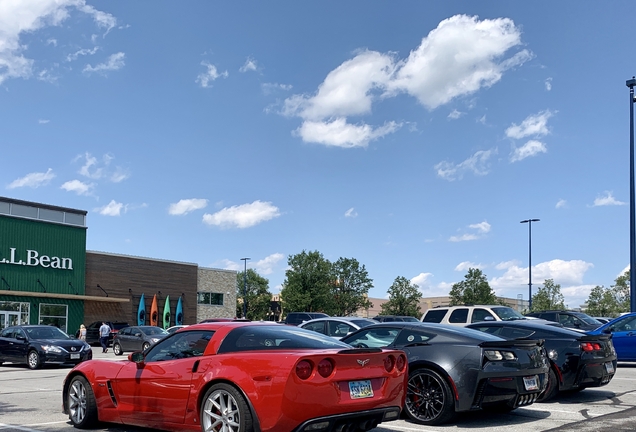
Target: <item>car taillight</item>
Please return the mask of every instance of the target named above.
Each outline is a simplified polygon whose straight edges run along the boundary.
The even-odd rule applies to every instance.
[[[331,375],[332,371],[333,373],[334,366],[333,362],[329,359],[323,359],[318,363],[317,370],[320,375],[325,378]]]
[[[396,361],[394,356],[392,355],[388,355],[384,360],[384,365],[385,369],[387,372],[391,372],[393,370]]]
[[[313,368],[313,367],[312,363],[307,360],[301,360],[296,366],[296,374],[300,379],[304,380],[308,379],[311,375]]]
[[[396,361],[396,366],[397,370],[401,372],[405,369],[406,363],[406,357],[403,355],[399,355]]]
[[[581,349],[586,352],[598,351],[601,350],[601,345],[598,343],[582,342],[581,345]]]

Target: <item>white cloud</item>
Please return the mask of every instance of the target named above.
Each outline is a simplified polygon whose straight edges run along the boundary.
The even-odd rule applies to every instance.
[[[168,213],[171,215],[185,215],[193,211],[205,208],[208,203],[208,199],[183,199],[176,203],[170,204]]]
[[[67,55],[67,59],[66,57],[67,62],[70,62],[77,59],[80,56],[93,55],[101,48],[97,47],[95,47],[91,49],[85,48],[87,49],[81,49],[72,54]]]
[[[550,77],[546,79],[545,82],[544,81],[546,91],[551,91],[552,87],[552,77]]]
[[[506,70],[521,65],[533,56],[529,51],[523,50],[506,59],[502,58],[511,49],[521,45],[521,33],[512,20],[505,18],[479,21],[476,16],[456,15],[443,21],[423,39],[419,47],[412,51],[407,59],[399,63],[399,69],[388,85],[389,92],[405,92],[415,97],[421,104],[430,109],[446,104],[457,97],[472,94],[484,87],[489,87],[499,81]]]
[[[477,240],[483,237],[487,233],[491,230],[491,225],[485,221],[484,222],[469,225],[469,228],[477,231],[477,233],[468,233],[456,236],[451,236],[448,241],[455,242],[468,241]]]
[[[79,195],[91,195],[93,189],[95,185],[92,183],[84,183],[79,180],[75,179],[70,181],[65,182],[60,188],[70,192],[74,192]]]
[[[245,64],[239,69],[239,72],[255,71],[257,70],[257,61],[252,58],[248,57],[246,60]]]
[[[50,120],[46,119],[39,119],[38,122],[40,124],[46,124],[50,122]]]
[[[534,115],[529,116],[519,125],[514,124],[505,131],[507,138],[520,139],[530,136],[540,137],[549,134],[550,132],[547,126],[547,122],[555,113],[549,110],[545,110]]]
[[[85,164],[79,169],[78,173],[86,177],[93,179],[100,179],[105,178],[114,183],[118,183],[128,178],[129,174],[122,168],[118,166],[111,170],[110,165],[115,158],[110,154],[104,154],[100,161],[90,153],[87,152],[83,155],[79,155],[74,158],[73,163],[83,159]]]
[[[39,172],[30,173],[23,177],[15,180],[8,185],[6,189],[13,189],[21,187],[27,187],[36,188],[47,185],[56,176],[50,167],[45,173],[37,173]]]
[[[456,109],[454,109],[447,117],[447,118],[452,119],[457,119],[466,113],[461,112]]]
[[[52,45],[56,47],[57,45],[57,40],[53,38],[48,38],[46,42],[47,45]]]
[[[262,85],[261,83],[261,88],[264,94],[267,95],[271,94],[280,90],[283,91],[287,91],[291,90],[293,86],[289,84],[269,83],[263,83]]]
[[[213,214],[204,214],[203,218],[203,222],[209,225],[214,225],[223,228],[228,228],[232,227],[241,228],[246,228],[254,226],[263,222],[277,217],[281,214],[278,208],[270,202],[264,202],[257,200],[250,204],[246,204],[224,208]]]
[[[514,149],[510,156],[510,162],[514,163],[515,162],[520,161],[528,157],[535,156],[540,153],[547,153],[547,149],[545,144],[537,140],[530,140],[522,146]]]
[[[615,199],[610,191],[606,191],[605,196],[597,197],[594,201],[593,207],[594,206],[599,206],[620,205],[624,205],[627,203],[619,201]]]
[[[509,260],[511,261],[507,261],[496,264],[495,267],[498,270],[507,270],[507,269],[515,266],[519,266],[519,261],[517,260]]]
[[[98,26],[105,28],[107,32],[115,25],[116,19],[111,15],[97,10],[91,6],[86,5],[85,0],[55,0],[21,1],[0,1],[0,84],[9,78],[22,78],[27,79],[32,76],[34,61],[23,56],[22,52],[26,50],[27,45],[20,41],[21,36],[28,33],[32,33],[39,29],[49,26],[58,26],[70,16],[69,10],[76,9],[91,16]],[[47,45],[57,45],[57,40],[48,38]]]
[[[114,71],[123,68],[125,64],[124,60],[126,55],[122,52],[118,52],[109,56],[106,62],[98,64],[94,67],[88,63],[83,70],[84,73],[93,73],[91,72],[105,73],[109,71]]]
[[[102,215],[109,216],[120,216],[122,211],[125,213],[129,206],[122,203],[115,202],[117,201],[111,199],[110,203],[105,206],[98,208],[93,211],[95,211]]]
[[[560,208],[566,208],[567,206],[567,201],[563,199],[560,199],[557,203],[555,207],[555,208],[559,209]]]
[[[204,61],[200,63],[208,69],[206,71],[198,75],[195,82],[200,84],[201,87],[206,88],[211,86],[211,83],[220,77],[224,77],[225,78],[229,75],[227,71],[220,73],[217,70],[216,66]]]
[[[361,124],[355,125],[347,123],[346,118],[337,118],[329,122],[315,121],[306,121],[294,132],[306,142],[312,142],[332,146],[345,148],[366,147],[369,142],[380,138],[399,129],[401,125],[394,122],[389,122],[382,126],[375,128],[366,124]]]
[[[487,233],[491,230],[491,226],[488,222],[484,221],[483,222],[469,225],[469,228],[476,229],[478,232],[483,233]]]
[[[452,236],[449,239],[449,241],[454,242],[471,241],[476,240],[480,238],[478,235],[474,234],[462,234],[464,235]]]
[[[488,174],[489,170],[489,160],[493,154],[497,154],[497,148],[485,151],[478,151],[469,158],[459,164],[443,161],[434,166],[438,176],[446,180],[451,181],[457,180],[463,178],[463,174],[467,172],[472,172],[476,175],[482,176]]]
[[[254,267],[259,274],[263,275],[267,275],[273,273],[275,266],[285,258],[284,254],[278,253],[274,253],[261,260],[259,260],[254,263]]]
[[[485,114],[484,115],[476,120],[476,122],[480,123],[484,125],[486,125],[487,117]]]
[[[433,276],[433,274],[431,273],[425,273],[423,272],[410,279],[411,284],[417,285],[420,291],[426,290],[431,288],[431,284],[430,280]]]
[[[580,260],[572,260],[568,261],[557,259],[533,265],[532,274],[533,285],[540,286],[547,279],[553,279],[555,283],[563,285],[572,285],[581,284],[586,271],[593,267],[593,264]],[[521,267],[517,265],[510,265],[502,277],[495,277],[489,282],[494,289],[498,290],[511,288],[518,289],[522,286],[528,284],[528,268]]]
[[[479,269],[485,268],[484,267],[484,265],[467,261],[465,261],[460,263],[456,266],[454,270],[462,272],[467,271],[472,268]]]
[[[352,207],[345,212],[344,216],[348,218],[355,218],[359,215],[358,214],[353,207]]]

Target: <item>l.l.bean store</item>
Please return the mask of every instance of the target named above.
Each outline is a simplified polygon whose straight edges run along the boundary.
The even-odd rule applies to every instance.
[[[54,325],[73,335],[82,323],[86,325],[95,321],[123,321],[132,325],[157,323],[161,328],[177,324],[193,324],[206,318],[233,317],[236,313],[236,271],[201,267],[196,264],[86,250],[87,230],[87,211],[0,197],[0,329],[17,324],[39,324]]]

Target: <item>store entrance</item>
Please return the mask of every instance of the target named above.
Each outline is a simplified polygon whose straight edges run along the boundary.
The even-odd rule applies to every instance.
[[[1,330],[9,326],[18,325],[20,324],[20,316],[19,312],[0,311],[0,330]]]

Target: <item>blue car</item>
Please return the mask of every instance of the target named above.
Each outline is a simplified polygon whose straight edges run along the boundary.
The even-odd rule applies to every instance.
[[[636,313],[629,313],[614,319],[595,330],[586,333],[593,335],[607,333],[611,333],[614,347],[616,352],[618,361],[636,361]]]

